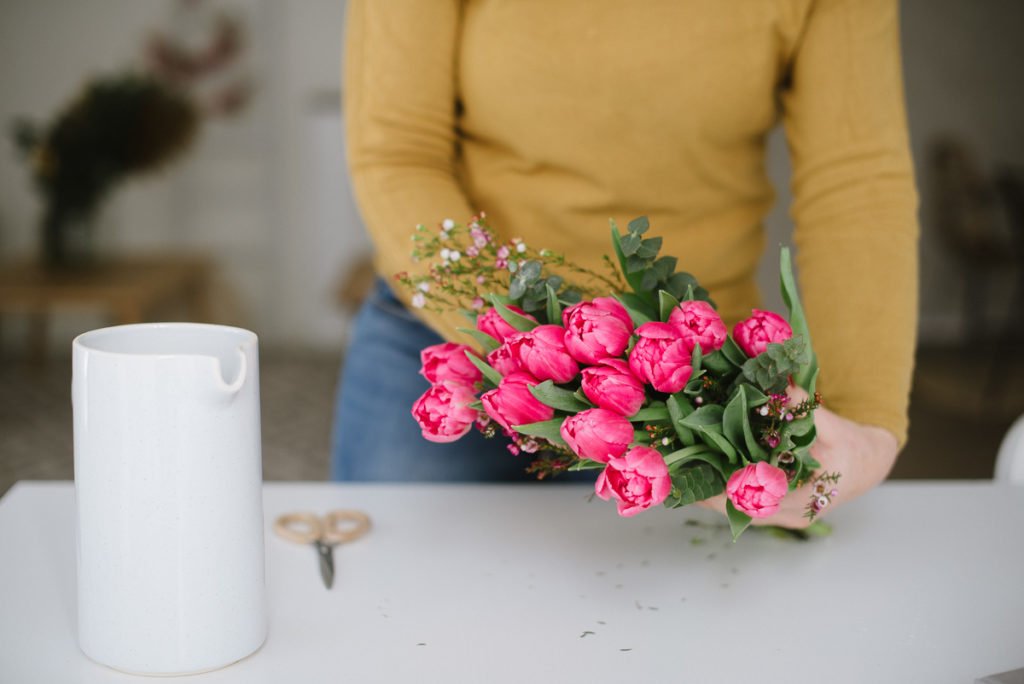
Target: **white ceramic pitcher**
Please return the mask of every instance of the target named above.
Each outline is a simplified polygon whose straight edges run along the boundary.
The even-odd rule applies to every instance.
[[[74,460],[78,518],[77,536],[79,639],[83,652],[97,662],[125,671],[144,674],[184,674],[216,669],[246,657],[262,645],[267,629],[264,566],[261,452],[257,336],[248,330],[221,326],[178,323],[161,323],[111,327],[83,333],[73,341]]]

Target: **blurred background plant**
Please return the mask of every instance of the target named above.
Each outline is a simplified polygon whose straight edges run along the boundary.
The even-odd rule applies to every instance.
[[[238,114],[252,95],[249,80],[232,68],[245,43],[240,24],[225,13],[215,11],[200,0],[178,0],[170,31],[153,31],[143,50],[143,67],[93,78],[85,83],[81,91],[48,122],[40,123],[18,117],[12,127],[12,134],[44,203],[40,224],[41,258],[47,266],[57,268],[83,266],[93,263],[92,243],[96,216],[108,194],[127,177],[157,170],[183,154],[194,140],[203,117]]]
[[[199,112],[188,96],[149,75],[126,73],[94,79],[87,83],[80,94],[48,123],[40,125],[23,118],[14,122],[13,133],[16,143],[28,162],[29,169],[45,203],[41,222],[42,256],[47,265],[58,267],[78,265],[91,257],[89,250],[94,215],[108,193],[128,176],[157,169],[184,151],[195,136],[199,121]]]

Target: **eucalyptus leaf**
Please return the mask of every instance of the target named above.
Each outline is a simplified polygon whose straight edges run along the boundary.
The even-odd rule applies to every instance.
[[[646,270],[642,271],[641,282],[641,286],[644,291],[654,290],[658,284],[658,276],[656,271],[648,267]]]
[[[638,291],[642,289],[640,286],[641,280],[640,276],[630,272],[627,266],[627,257],[623,252],[621,244],[622,237],[620,236],[617,225],[614,219],[609,219],[611,234],[611,241],[622,272],[628,284],[634,291]]]
[[[683,272],[678,272],[669,277],[666,284],[669,292],[678,299],[682,299],[686,295],[688,288],[696,284],[696,279],[691,274]]]
[[[649,220],[647,216],[640,216],[630,221],[628,225],[628,231],[631,233],[644,234],[649,228]]]
[[[529,283],[535,281],[541,276],[542,266],[537,260],[527,260],[522,266],[518,275]]]
[[[626,268],[627,274],[637,275],[640,279],[647,268],[647,261],[637,255],[626,255]],[[641,286],[639,290],[640,291],[647,289]]]
[[[664,256],[659,258],[653,263],[652,267],[657,273],[660,280],[666,281],[671,277],[675,270],[678,261],[676,257],[670,256]]]
[[[637,234],[630,233],[621,238],[621,248],[624,255],[628,257],[631,256],[636,255],[641,245],[641,237]]]
[[[663,241],[663,237],[655,237],[642,240],[636,255],[646,259],[652,259],[656,257],[661,248]]]

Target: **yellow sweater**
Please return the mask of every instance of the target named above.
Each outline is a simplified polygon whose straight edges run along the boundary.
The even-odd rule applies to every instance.
[[[762,221],[774,198],[764,167],[765,135],[781,117],[792,157],[796,256],[803,299],[821,368],[820,387],[830,408],[854,421],[885,427],[904,443],[917,311],[917,245],[916,198],[904,116],[896,0],[396,0],[350,0],[345,67],[345,109],[350,169],[359,206],[377,248],[377,267],[384,276],[410,269],[410,237],[417,223],[432,225],[447,217],[462,222],[481,209],[500,234],[569,254],[575,262],[595,266],[608,250],[607,220],[650,216],[653,235],[664,236],[663,254],[671,254],[711,292],[728,324],[744,317],[759,300],[754,274],[765,244]],[[427,318],[427,324],[453,338],[457,319]]]

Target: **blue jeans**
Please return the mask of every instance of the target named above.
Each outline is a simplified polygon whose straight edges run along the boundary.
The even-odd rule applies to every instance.
[[[335,480],[354,481],[446,481],[501,482],[534,480],[524,470],[534,457],[528,454],[513,455],[507,449],[508,440],[502,436],[486,439],[475,429],[454,443],[438,444],[425,440],[411,414],[412,404],[430,385],[420,374],[420,349],[444,341],[406,310],[383,281],[378,281],[356,318],[339,385],[332,439],[331,477]],[[592,472],[562,474],[555,480],[574,481],[592,481],[597,476]]]

